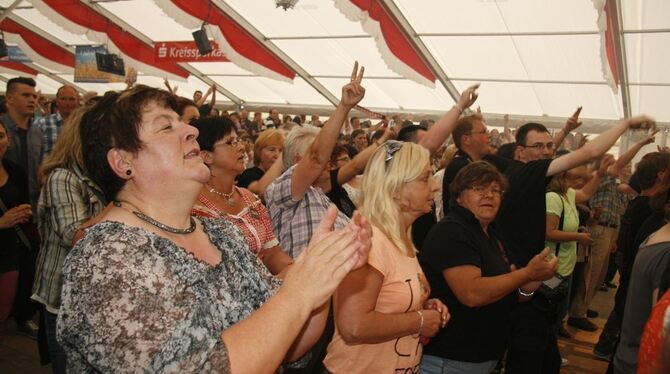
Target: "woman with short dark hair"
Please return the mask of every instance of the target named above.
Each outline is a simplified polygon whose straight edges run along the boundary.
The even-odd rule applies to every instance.
[[[512,309],[519,299],[523,300],[530,299],[542,280],[552,278],[557,263],[556,259],[546,260],[549,251],[545,250],[533,258],[525,268],[516,270],[512,259],[494,223],[507,182],[501,173],[492,165],[484,161],[477,161],[469,164],[459,171],[450,187],[450,211],[443,220],[431,229],[422,248],[421,265],[432,288],[431,296],[440,299],[449,309],[452,317],[450,323],[435,336],[426,347],[421,368],[421,373],[490,373],[502,357],[507,346]]]
[[[193,203],[211,174],[201,157],[195,128],[179,120],[174,96],[165,91],[139,85],[121,93],[109,93],[83,117],[81,125],[84,163],[91,176],[114,204],[74,247],[65,261],[62,301],[58,322],[58,337],[67,354],[71,372],[182,372],[267,373],[277,370],[281,363],[296,361],[311,347],[323,330],[328,299],[345,274],[365,262],[370,239],[369,226],[360,218],[341,231],[331,232],[337,210],[330,208],[306,248],[282,281],[272,276],[252,254],[238,229],[223,219],[196,219],[190,215]]]

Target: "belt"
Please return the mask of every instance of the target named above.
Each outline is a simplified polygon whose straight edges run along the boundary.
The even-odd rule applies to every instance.
[[[598,225],[605,227],[612,228],[618,228],[618,225],[616,224],[611,224],[604,222],[598,222]]]

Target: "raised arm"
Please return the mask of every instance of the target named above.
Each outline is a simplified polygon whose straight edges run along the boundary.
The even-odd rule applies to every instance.
[[[595,193],[597,191],[602,180],[607,174],[608,171],[615,162],[614,157],[610,155],[605,155],[600,164],[598,171],[594,173],[591,179],[580,189],[575,191],[575,202],[578,204],[582,203],[586,203]]]
[[[645,116],[640,116],[623,120],[618,123],[587,143],[582,147],[572,152],[553,160],[550,165],[547,171],[547,176],[552,176],[567,170],[586,163],[599,157],[612,147],[620,136],[629,128],[652,127],[655,131],[655,122],[652,118]]]
[[[214,108],[216,103],[216,94],[217,92],[216,85],[214,82],[211,87],[212,93],[212,99],[210,103],[210,108]]]
[[[475,102],[478,96],[477,90],[479,86],[479,83],[469,87],[464,91],[456,104],[436,122],[421,140],[419,144],[428,149],[432,155],[446,140],[455,128],[460,115]]]
[[[213,86],[212,86],[210,87],[209,87],[205,94],[201,96],[199,100],[195,104],[199,107],[203,105],[209,96],[210,95],[212,94]]]
[[[300,200],[306,192],[311,184],[319,177],[327,165],[340,132],[341,127],[349,112],[364,96],[365,90],[361,84],[364,72],[364,68],[358,69],[358,64],[356,61],[351,78],[351,82],[345,85],[342,89],[342,96],[340,102],[303,156],[298,162],[293,173],[291,183],[291,197],[295,200]]]
[[[273,164],[258,181],[251,182],[247,189],[256,194],[264,201],[264,195],[267,188],[274,180],[280,176],[282,172],[283,162],[283,158],[281,154]]]
[[[391,129],[386,129],[382,137],[374,142],[361,152],[359,153],[351,160],[341,168],[339,170],[337,176],[339,185],[342,185],[348,182],[363,171],[369,159],[378,147],[383,144],[388,140],[395,137],[395,132]]]
[[[579,106],[572,116],[568,118],[565,125],[563,129],[559,130],[554,136],[553,141],[557,150],[561,145],[567,135],[572,131],[581,126],[582,122],[579,121],[579,115],[583,107]]]
[[[655,143],[655,135],[661,130],[657,129],[652,133],[629,148],[608,170],[608,174],[615,177],[619,176],[620,173],[623,168],[632,161],[635,156],[645,145]]]

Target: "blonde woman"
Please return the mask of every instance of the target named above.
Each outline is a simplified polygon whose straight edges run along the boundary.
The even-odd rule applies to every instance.
[[[65,354],[56,339],[56,321],[61,305],[61,292],[63,281],[63,264],[72,247],[77,232],[83,224],[100,212],[106,203],[102,190],[85,175],[79,129],[81,119],[86,111],[86,106],[72,113],[62,129],[54,149],[45,160],[40,170],[40,174],[43,184],[38,203],[37,219],[41,240],[41,245],[36,270],[32,299],[43,305],[49,353],[55,374],[65,372]]]
[[[327,370],[333,373],[367,373],[418,372],[422,352],[420,336],[432,337],[447,323],[449,315],[446,307],[437,300],[427,300],[430,290],[416,257],[416,250],[410,237],[410,227],[416,218],[430,211],[433,195],[439,186],[433,182],[428,150],[419,145],[394,141],[389,141],[376,150],[366,167],[362,183],[363,196],[361,214],[370,221],[373,227],[373,238],[368,263],[363,267],[349,274],[341,284],[334,296],[336,331],[324,362]]]
[[[284,138],[281,131],[275,129],[263,130],[254,143],[253,156],[254,166],[243,171],[237,179],[237,186],[244,188],[248,188],[255,192],[255,182],[262,178],[264,175],[281,155],[283,150]]]

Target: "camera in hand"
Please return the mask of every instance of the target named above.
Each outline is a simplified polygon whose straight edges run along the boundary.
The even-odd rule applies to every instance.
[[[100,71],[122,76],[125,76],[125,65],[123,59],[115,54],[110,54],[96,53],[96,57],[97,69]]]

